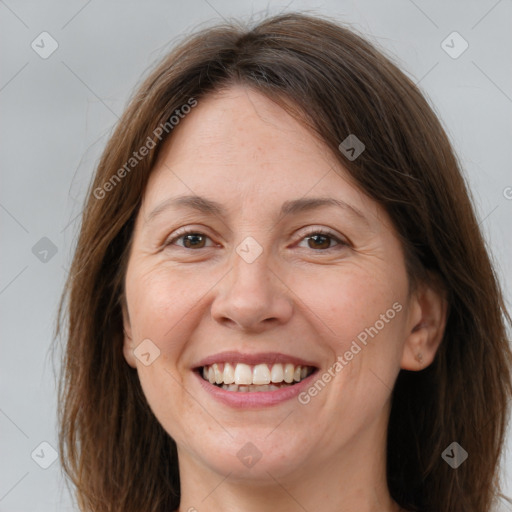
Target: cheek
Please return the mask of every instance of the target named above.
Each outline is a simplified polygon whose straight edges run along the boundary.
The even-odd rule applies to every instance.
[[[148,338],[159,348],[159,355],[150,366],[145,366],[137,361],[137,371],[144,394],[152,411],[160,423],[172,436],[178,438],[182,435],[180,418],[184,410],[194,410],[194,405],[187,393],[184,393],[183,354],[191,334],[193,323],[197,321],[196,311],[200,310],[201,299],[213,283],[208,283],[197,275],[189,275],[162,266],[149,269],[140,267],[127,274],[126,287],[134,345]]]
[[[364,340],[364,333],[376,324],[379,332],[390,331],[389,327],[400,316],[396,310],[398,306],[392,307],[396,303],[402,304],[406,296],[406,280],[401,278],[399,272],[395,280],[383,277],[384,271],[377,269],[365,269],[349,265],[345,268],[336,268],[329,272],[317,272],[313,275],[295,275],[290,287],[300,299],[297,303],[297,308],[303,308],[304,314],[313,321],[321,332],[325,334],[325,339],[330,339],[332,347],[343,352],[350,347],[350,342],[359,336]]]
[[[163,267],[127,275],[127,293],[129,304],[131,325],[136,339],[151,338],[164,352],[173,351],[175,347],[173,340],[185,340],[181,333],[188,317],[192,317],[195,309],[200,307],[201,301],[207,292],[216,283],[213,279],[204,273],[182,272]]]
[[[315,322],[316,330],[323,331],[319,341],[331,355],[330,365],[317,378],[328,382],[324,385],[315,380],[302,398],[310,405],[305,405],[305,411],[310,406],[316,410],[326,426],[324,433],[326,443],[337,443],[336,439],[350,439],[358,431],[375,421],[381,414],[388,401],[399,371],[404,332],[406,288],[372,278],[363,279],[361,275],[345,274],[317,280],[314,286],[304,285],[298,293],[299,297],[306,297],[305,304],[315,314],[307,316]]]
[[[307,397],[321,402],[328,416],[339,418],[349,416],[358,418],[356,422],[370,420],[381,408],[388,398],[399,370],[402,348],[404,340],[405,304],[407,296],[407,281],[404,270],[396,269],[392,275],[388,271],[374,268],[370,269],[348,265],[329,273],[318,273],[315,277],[309,276],[305,279],[297,279],[291,286],[303,302],[304,314],[314,323],[316,331],[320,333],[319,341],[330,355],[329,375],[321,374],[318,378],[328,380],[326,393],[310,388],[311,396]],[[322,383],[315,387],[324,390]]]

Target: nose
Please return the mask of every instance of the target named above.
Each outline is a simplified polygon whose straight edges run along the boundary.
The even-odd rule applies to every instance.
[[[218,285],[217,292],[211,307],[211,315],[215,321],[228,327],[256,333],[285,324],[291,318],[293,311],[291,292],[285,285],[281,276],[269,267],[267,259],[263,254],[252,263],[248,263],[236,255],[232,269]]]

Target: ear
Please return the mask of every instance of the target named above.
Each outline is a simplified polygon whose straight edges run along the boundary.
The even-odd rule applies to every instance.
[[[403,350],[401,364],[401,368],[406,370],[417,371],[424,369],[432,363],[443,337],[446,324],[448,305],[444,293],[438,287],[422,284],[413,295],[411,299],[409,312],[408,333]]]
[[[123,341],[123,354],[128,365],[132,367],[132,368],[136,368],[136,363],[135,356],[133,351],[135,347],[133,346],[133,342],[131,325],[127,308],[126,302],[123,298],[122,303],[123,329],[124,340]]]

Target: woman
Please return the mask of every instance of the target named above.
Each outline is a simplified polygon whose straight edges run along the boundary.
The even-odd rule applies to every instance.
[[[83,511],[323,510],[328,511],[491,511],[499,491],[498,472],[511,392],[511,355],[503,322],[509,319],[457,161],[439,121],[413,83],[384,56],[353,32],[324,19],[297,14],[269,18],[251,29],[230,25],[204,30],[185,41],[158,65],[136,93],[104,151],[87,203],[66,296],[68,340],[61,390],[61,451],[63,465],[77,489],[78,504]]]

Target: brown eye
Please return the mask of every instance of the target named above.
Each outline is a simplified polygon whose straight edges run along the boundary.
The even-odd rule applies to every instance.
[[[184,241],[184,247],[189,248],[200,248],[204,247],[205,241],[205,236],[197,233],[193,233],[191,234],[185,235],[181,237]]]
[[[175,245],[187,249],[199,249],[211,247],[206,245],[207,240],[209,240],[209,237],[199,232],[189,231],[175,237],[167,242],[165,246]]]
[[[326,249],[330,248],[330,242],[331,244],[332,237],[322,234],[315,234],[307,237],[309,247],[313,249]]]
[[[301,239],[301,243],[303,241],[307,241],[307,248],[322,252],[332,249],[342,249],[348,246],[349,244],[339,239],[335,234],[330,232],[317,229],[308,233]]]

